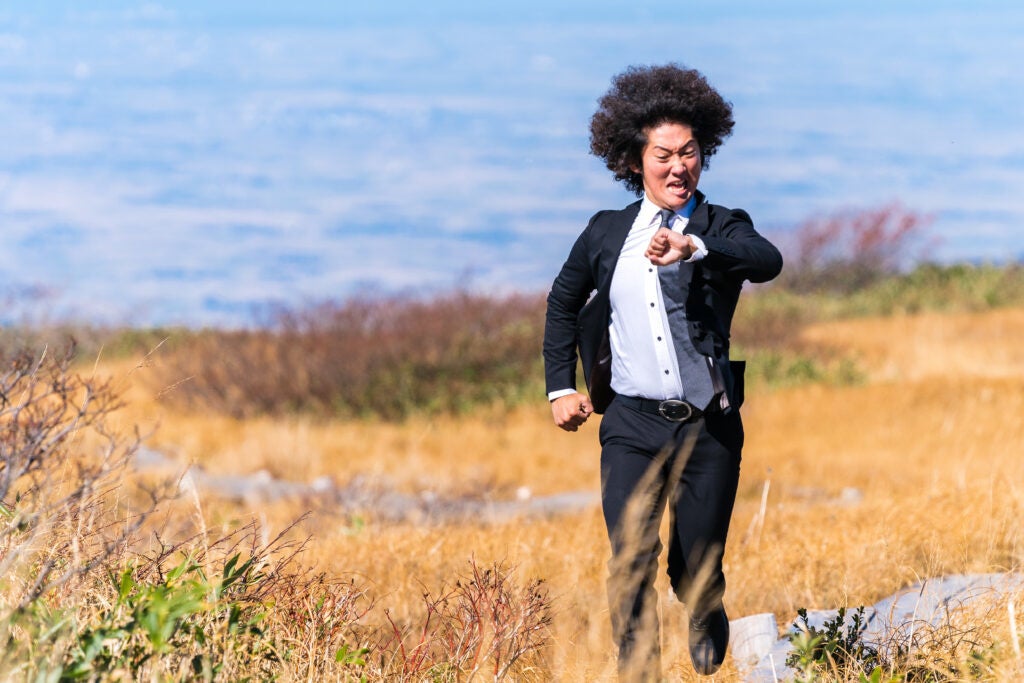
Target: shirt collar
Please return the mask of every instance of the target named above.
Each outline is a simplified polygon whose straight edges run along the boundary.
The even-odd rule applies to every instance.
[[[642,224],[646,225],[654,222],[655,218],[661,207],[655,204],[645,195],[643,198],[638,216]],[[689,220],[697,206],[697,196],[695,193],[685,205],[675,212],[676,216]]]

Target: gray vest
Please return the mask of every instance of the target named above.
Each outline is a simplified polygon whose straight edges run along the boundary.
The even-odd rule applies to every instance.
[[[683,398],[701,410],[707,410],[714,398],[724,392],[724,381],[722,373],[715,360],[699,352],[693,344],[686,308],[689,286],[693,278],[695,264],[681,261],[671,265],[659,267],[659,278],[674,348],[677,357],[684,394]],[[669,227],[673,212],[663,209],[660,214],[663,227]]]

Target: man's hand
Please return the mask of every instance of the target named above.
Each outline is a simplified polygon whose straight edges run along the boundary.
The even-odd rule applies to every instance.
[[[664,266],[689,259],[696,249],[696,245],[688,235],[678,233],[666,228],[660,228],[652,238],[645,253],[645,257],[653,264],[659,266]]]
[[[551,407],[554,420],[557,426],[567,431],[575,432],[589,417],[594,411],[591,401],[585,394],[575,393],[560,397],[551,402]]]

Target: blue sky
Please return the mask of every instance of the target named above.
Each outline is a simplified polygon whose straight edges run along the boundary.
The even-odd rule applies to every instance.
[[[587,121],[612,75],[629,65],[678,61],[702,70],[733,104],[738,127],[700,181],[714,202],[746,208],[770,236],[816,213],[898,200],[912,209],[935,214],[936,259],[1002,260],[1024,257],[1024,130],[1020,125],[1024,98],[1024,9],[997,2],[779,2],[630,3],[529,1],[497,5],[475,2],[229,2],[104,2],[99,10],[78,1],[0,7],[0,297],[35,287],[49,296],[11,304],[4,316],[69,317],[99,322],[245,324],[259,303],[293,304],[365,291],[430,293],[459,285],[490,292],[544,291],[590,213],[632,200],[588,152]]]

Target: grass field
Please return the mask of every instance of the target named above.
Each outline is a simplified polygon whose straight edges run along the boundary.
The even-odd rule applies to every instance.
[[[869,604],[919,579],[951,573],[1020,570],[1024,564],[1024,346],[1024,309],[1007,309],[977,313],[900,316],[820,323],[805,329],[805,341],[825,342],[855,357],[865,379],[849,387],[821,384],[751,391],[743,411],[747,435],[739,494],[726,555],[727,605],[731,618],[771,611],[783,626],[793,623],[797,609]],[[359,476],[401,491],[510,498],[524,486],[536,495],[598,490],[597,420],[573,435],[553,427],[545,400],[507,410],[492,407],[458,417],[414,417],[401,423],[317,420],[297,417],[240,419],[179,411],[158,400],[143,379],[152,368],[119,364],[102,368],[126,386],[127,406],[116,415],[120,423],[154,430],[148,442],[183,464],[198,463],[211,472],[254,472],[263,468],[282,478],[307,481],[325,474],[341,485]],[[423,620],[425,597],[466,576],[471,564],[504,566],[517,586],[542,578],[553,600],[549,644],[536,666],[519,675],[530,680],[589,681],[613,680],[614,665],[604,588],[607,542],[597,506],[574,515],[427,526],[375,520],[372,511],[353,517],[298,500],[252,507],[208,498],[199,502],[203,525],[227,529],[257,517],[273,535],[312,506],[313,511],[292,533],[312,535],[299,561],[364,585],[377,603],[365,620]],[[976,673],[983,680],[1024,680],[1024,667],[1011,645],[1005,604],[985,617],[973,616],[966,629],[993,654]],[[670,680],[695,680],[685,649],[685,618],[679,605],[663,604],[665,667]],[[964,644],[951,643],[932,657],[967,658]],[[286,681],[309,678],[299,665],[284,670]],[[196,521],[195,502],[171,507]],[[715,681],[737,680],[737,672],[727,664]]]

